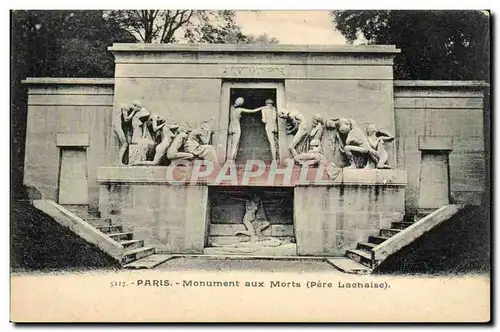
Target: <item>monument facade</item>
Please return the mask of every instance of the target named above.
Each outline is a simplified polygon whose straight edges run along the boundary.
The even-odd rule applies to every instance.
[[[25,171],[25,183],[41,192],[43,197],[68,206],[81,205],[97,211],[160,252],[170,253],[331,256],[343,256],[346,250],[409,214],[453,203],[479,203],[484,189],[483,86],[480,82],[393,81],[393,59],[400,51],[393,46],[175,45],[114,44],[109,50],[115,55],[115,79],[29,79],[29,102]]]

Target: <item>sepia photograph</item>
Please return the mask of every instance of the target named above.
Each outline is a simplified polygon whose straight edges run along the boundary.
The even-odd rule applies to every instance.
[[[184,322],[280,323],[445,322],[489,323],[491,319],[491,118],[491,12],[487,10],[210,10],[193,9],[23,10],[10,10],[10,319],[11,323],[70,322]]]

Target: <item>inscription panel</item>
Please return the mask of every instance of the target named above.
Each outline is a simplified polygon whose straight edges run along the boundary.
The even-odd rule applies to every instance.
[[[392,80],[393,76],[392,70],[392,66],[371,66],[341,65],[287,65],[277,66],[273,65],[223,66],[215,64],[183,64],[169,65],[154,63],[132,64],[116,64],[115,78],[207,78],[245,78],[268,79],[288,78],[305,79],[369,79]]]

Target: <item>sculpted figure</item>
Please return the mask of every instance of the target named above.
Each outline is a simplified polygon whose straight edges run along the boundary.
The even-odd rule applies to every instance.
[[[379,130],[375,125],[372,124],[367,127],[366,132],[368,141],[373,149],[377,152],[379,159],[378,163],[376,168],[381,169],[390,169],[390,166],[388,164],[388,154],[383,143],[393,141],[394,137],[386,133]]]
[[[142,107],[139,101],[133,101],[133,108],[135,112],[131,120],[132,124],[132,133],[131,144],[138,144],[144,135],[144,126],[145,122],[149,119],[150,113],[147,109]]]
[[[286,135],[294,135],[293,139],[289,146],[293,159],[298,154],[297,149],[298,144],[307,136],[308,132],[308,126],[306,121],[303,115],[297,112],[292,112],[280,111],[278,115],[281,118],[286,120]]]
[[[251,241],[255,241],[263,237],[262,231],[271,225],[270,224],[265,214],[260,196],[256,194],[252,194],[249,199],[245,200],[245,212],[243,220],[243,223],[247,229],[247,231],[237,232],[236,235],[246,235],[251,237]]]
[[[167,158],[172,161],[173,160],[190,160],[194,158],[193,154],[186,152],[179,151],[184,145],[186,141],[189,133],[185,131],[178,127],[177,132],[174,138],[167,151]]]
[[[322,154],[320,146],[311,146],[310,150],[307,152],[302,153],[298,154],[293,158],[296,163],[299,164],[311,166],[316,166],[322,163],[326,164],[327,162],[325,156]]]
[[[262,114],[262,121],[265,125],[265,129],[268,141],[270,145],[270,149],[272,157],[272,160],[276,160],[276,147],[275,136],[277,132],[277,114],[276,109],[273,105],[273,99],[267,99],[265,106],[261,108]]]
[[[152,161],[144,160],[135,161],[132,165],[159,165],[162,158],[165,154],[173,139],[175,135],[174,136],[173,130],[176,130],[179,126],[175,124],[171,125],[167,124],[165,120],[159,115],[154,114],[150,116],[148,123],[151,127],[152,132],[154,138],[160,142],[156,145],[154,157]],[[146,137],[144,142],[143,140],[143,144],[150,144],[149,140]]]
[[[228,155],[228,160],[235,160],[237,154],[241,136],[241,128],[240,121],[242,113],[255,113],[261,110],[262,107],[252,110],[246,109],[241,107],[244,102],[244,98],[238,97],[235,101],[234,105],[231,106],[230,111],[230,119],[229,130],[228,134],[230,137],[231,144],[231,148]]]
[[[321,146],[321,142],[323,134],[324,128],[324,121],[321,115],[317,114],[313,116],[312,124],[312,128],[309,134],[310,140],[310,146],[311,148]]]
[[[131,120],[132,118],[138,110],[135,107],[124,104],[122,104],[120,108],[120,112],[116,114],[113,123],[113,128],[119,140],[119,145],[120,143],[118,162],[120,165],[124,165],[123,159],[129,144],[131,131],[132,131]]]
[[[210,121],[204,121],[200,123],[200,127],[191,131],[187,136],[184,146],[185,151],[191,154],[195,157],[199,159],[207,160],[212,161],[217,161],[217,156],[214,147],[210,144],[213,133],[210,128]]]
[[[354,157],[353,152],[367,157],[372,160],[375,165],[377,165],[379,160],[377,152],[371,146],[365,134],[356,124],[353,119],[343,118],[335,118],[327,121],[326,126],[329,129],[336,129],[336,138],[339,145],[340,152],[344,154],[348,160],[349,165],[346,168],[357,168]]]
[[[134,108],[137,110],[131,121],[132,123],[132,135],[131,142],[129,146],[129,164],[133,164],[139,161],[143,161],[147,159],[147,154],[150,148],[154,146],[154,142],[149,129],[148,128],[148,121],[151,115],[150,111],[140,105],[139,101],[134,101]]]

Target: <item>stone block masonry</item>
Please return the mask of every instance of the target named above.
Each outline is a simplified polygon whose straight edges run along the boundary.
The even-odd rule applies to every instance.
[[[124,180],[120,183],[101,183],[100,208],[101,216],[111,218],[113,222],[122,226],[125,232],[134,232],[134,237],[139,240],[144,240],[145,246],[154,246],[157,253],[175,253],[202,254],[206,238],[206,229],[208,189],[206,185],[169,185],[163,184],[128,182]]]
[[[405,208],[404,203],[404,188],[406,181],[406,175],[403,171],[383,170],[346,170],[341,184],[327,184],[311,186],[307,185],[297,185],[294,190],[294,223],[298,255],[311,256],[343,256],[346,249],[354,248],[358,242],[365,240],[369,235],[376,235],[381,228],[390,228],[391,223],[403,220]],[[386,179],[394,179],[390,182]]]

